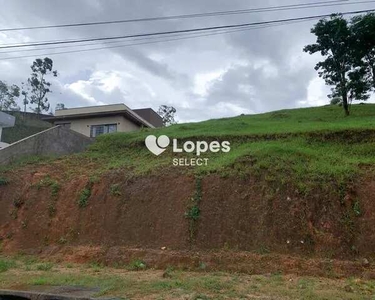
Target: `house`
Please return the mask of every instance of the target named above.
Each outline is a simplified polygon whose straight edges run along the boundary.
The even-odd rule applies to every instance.
[[[3,128],[13,127],[15,124],[15,117],[10,115],[3,112],[0,112],[0,149],[5,147],[9,145],[6,143],[1,142],[1,140],[2,132]]]
[[[117,132],[129,132],[138,130],[143,127],[150,128],[160,127],[163,126],[162,118],[154,111],[150,108],[136,110],[132,110],[124,104],[114,104],[112,105],[107,105],[75,108],[56,110],[55,116],[46,117],[42,119],[51,123],[56,126],[57,125],[64,126],[89,137],[96,137],[102,134]]]

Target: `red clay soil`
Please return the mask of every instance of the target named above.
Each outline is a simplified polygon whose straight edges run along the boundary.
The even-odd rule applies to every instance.
[[[375,219],[375,179],[367,178],[362,185],[353,188],[343,201],[318,192],[308,198],[300,196],[296,192],[284,191],[269,196],[265,187],[253,178],[224,178],[214,175],[203,177],[200,205],[200,214],[191,231],[191,222],[185,215],[196,192],[196,178],[187,175],[169,176],[152,175],[127,179],[124,172],[113,172],[92,183],[86,175],[72,179],[65,178],[52,166],[44,166],[35,170],[28,168],[9,174],[10,184],[0,187],[0,235],[3,251],[7,253],[38,253],[75,261],[128,262],[133,259],[142,258],[157,267],[176,265],[196,267],[203,263],[208,268],[262,273],[280,270],[311,275],[334,270],[338,275],[373,273],[370,266],[363,267],[360,259],[365,257],[371,262],[375,247],[375,231],[373,227]],[[78,200],[82,191],[88,187],[93,188],[86,207],[79,207]],[[60,185],[56,198],[52,192],[52,186],[40,183],[48,175]],[[352,206],[357,200],[362,211],[360,216],[354,216]],[[330,261],[331,258],[342,259],[347,261]]]

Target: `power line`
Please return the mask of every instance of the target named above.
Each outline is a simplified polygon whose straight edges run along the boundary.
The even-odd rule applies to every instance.
[[[235,29],[216,31],[212,33],[200,34],[195,34],[191,36],[184,36],[175,38],[167,39],[162,39],[154,41],[149,41],[138,43],[124,44],[116,46],[104,47],[99,47],[95,48],[74,50],[50,53],[36,54],[42,56],[48,56],[64,54],[85,52],[92,51],[109,49],[126,47],[140,45],[150,44],[173,41],[189,39],[203,37],[212,36],[222,34],[234,33],[249,30],[260,29],[264,28],[273,27],[277,25],[270,24],[271,25],[257,26],[246,28]],[[8,60],[26,58],[35,57],[35,55],[27,55],[23,56],[17,56],[2,58],[0,58],[0,61],[4,60]],[[309,21],[310,20],[300,20],[281,24],[278,25],[279,26]],[[37,50],[37,51],[44,50],[46,48]],[[83,47],[81,45],[75,47]],[[53,49],[57,49],[60,47],[56,47]],[[84,45],[87,46],[92,46],[90,45]],[[36,49],[31,49],[34,50]]]
[[[38,49],[29,49],[13,50],[3,51],[2,52],[0,48],[0,54],[4,54],[24,52],[37,51],[52,50],[56,49],[71,48],[83,47],[99,45],[116,44],[120,44],[125,42],[123,41],[108,41],[106,42],[90,42],[89,44],[79,45],[67,45],[52,47],[45,47]],[[252,29],[256,29],[265,28],[283,25],[288,24],[293,24],[293,23],[309,21],[310,20],[299,20],[297,21],[291,21],[279,24],[272,24],[260,25],[252,26],[248,28],[238,28],[227,30],[220,29],[218,30],[213,30],[209,32],[219,33],[217,34],[235,32],[248,30]],[[198,33],[193,32],[189,33],[175,34],[171,37],[175,37],[184,36],[182,37],[190,36],[195,37]],[[150,37],[147,37],[131,39],[130,41],[134,41],[154,39],[160,39],[160,36],[154,36]],[[214,35],[216,34],[211,34]],[[105,49],[107,48],[102,48]]]
[[[143,22],[148,21],[160,21],[167,20],[186,19],[193,18],[210,17],[232,15],[265,12],[292,10],[311,8],[327,7],[347,5],[354,5],[370,3],[374,3],[375,1],[371,0],[364,1],[348,2],[351,0],[335,0],[333,1],[324,1],[300,4],[291,4],[287,5],[245,9],[213,12],[189,14],[177,15],[161,17],[154,17],[119,20],[110,21],[90,22],[83,23],[63,24],[56,25],[36,26],[12,28],[8,28],[0,29],[0,32],[41,29],[46,29],[70,27],[87,26],[102,25],[126,23]]]
[[[259,25],[273,24],[277,24],[286,22],[290,21],[309,20],[323,18],[331,16],[333,14],[325,14],[323,15],[319,15],[303,17],[266,21],[258,22],[227,25],[207,27],[171,31],[137,34],[121,36],[106,37],[83,39],[69,40],[53,42],[36,43],[26,44],[21,44],[5,46],[1,46],[0,49],[18,48],[25,47],[31,47],[42,46],[55,45],[68,44],[81,43],[95,41],[104,41],[120,39],[125,39],[143,37],[161,36],[175,34],[179,33],[202,32],[215,30],[220,29],[242,28],[247,27]],[[340,13],[343,15],[355,14],[373,12],[375,9],[369,9],[365,10],[361,10]]]
[[[314,5],[318,4],[323,5],[346,4],[350,0],[335,0],[333,1],[317,2],[302,4],[289,5],[268,7],[255,9],[245,9],[241,10],[227,11],[207,13],[198,14],[182,15],[162,17],[158,17],[152,18],[158,20],[169,19],[169,18],[174,19],[186,17],[189,18],[193,16],[210,16],[226,14],[239,13],[243,13],[248,11],[253,12],[259,12],[262,10],[281,8],[286,9],[299,8],[301,5],[301,8],[314,8]],[[12,31],[34,29],[59,28],[63,27],[86,26],[108,24],[114,24],[124,22],[134,22],[146,20],[150,20],[151,18],[144,18],[142,19],[123,20],[117,21],[94,22],[88,23],[65,24],[63,25],[54,25],[16,28],[0,29],[0,32],[5,31]],[[375,0],[368,0],[349,4],[370,3],[375,2]],[[38,41],[38,43],[53,42],[58,42],[62,40],[49,40],[47,41]],[[2,44],[2,46],[7,46],[16,45],[20,43],[14,43],[12,44]],[[24,42],[23,45],[35,43],[36,42]],[[334,4],[328,4],[332,2]],[[73,38],[69,40],[74,40]]]
[[[233,14],[249,12],[260,12],[261,9],[265,11],[270,9],[281,8],[284,10],[288,9],[311,8],[321,7],[322,5],[326,6],[345,5],[349,5],[356,4],[354,5],[369,3],[375,3],[375,0],[371,0],[352,2],[348,2],[352,0],[333,0],[335,1],[316,2],[303,4],[289,5],[268,7],[268,8],[249,9],[230,11],[208,13],[187,15],[174,16],[164,17],[158,17],[154,19],[177,18],[185,16],[189,18],[196,15],[206,15],[211,16],[218,15],[222,15],[226,13]],[[0,29],[0,33],[2,31],[29,29],[52,28],[78,26],[83,26],[107,24],[123,22],[131,22],[135,21],[150,20],[148,19],[132,19],[134,20],[116,21],[101,22],[85,23],[69,24],[63,25],[52,25],[48,26],[28,27],[8,29]],[[48,41],[26,42],[22,43],[22,45],[37,43],[58,42],[63,40],[46,40]],[[15,43],[11,44],[4,44],[1,46],[9,46],[18,45],[21,43]],[[65,41],[71,41],[75,39],[65,39]]]

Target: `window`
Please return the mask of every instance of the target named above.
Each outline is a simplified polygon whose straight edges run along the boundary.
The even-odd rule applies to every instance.
[[[108,124],[106,125],[92,125],[90,129],[90,137],[96,137],[100,135],[110,133],[117,132],[117,124]]]

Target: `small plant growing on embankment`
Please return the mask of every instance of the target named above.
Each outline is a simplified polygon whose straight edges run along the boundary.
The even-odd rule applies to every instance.
[[[88,201],[91,195],[91,186],[84,188],[80,193],[79,197],[78,202],[79,207],[82,208],[86,207],[88,205]]]
[[[3,186],[9,184],[9,180],[3,177],[0,177],[0,186]]]
[[[120,188],[120,185],[118,184],[112,184],[110,187],[110,194],[113,196],[118,197],[122,195]]]
[[[194,238],[196,234],[196,224],[200,217],[200,213],[201,213],[199,206],[202,196],[202,178],[200,177],[196,177],[195,190],[194,196],[191,198],[192,204],[188,209],[185,214],[185,216],[189,221],[189,232],[190,240],[191,242]]]
[[[135,260],[129,263],[129,264],[127,269],[133,271],[145,270],[147,267],[146,263],[143,261],[138,259],[136,260]]]

